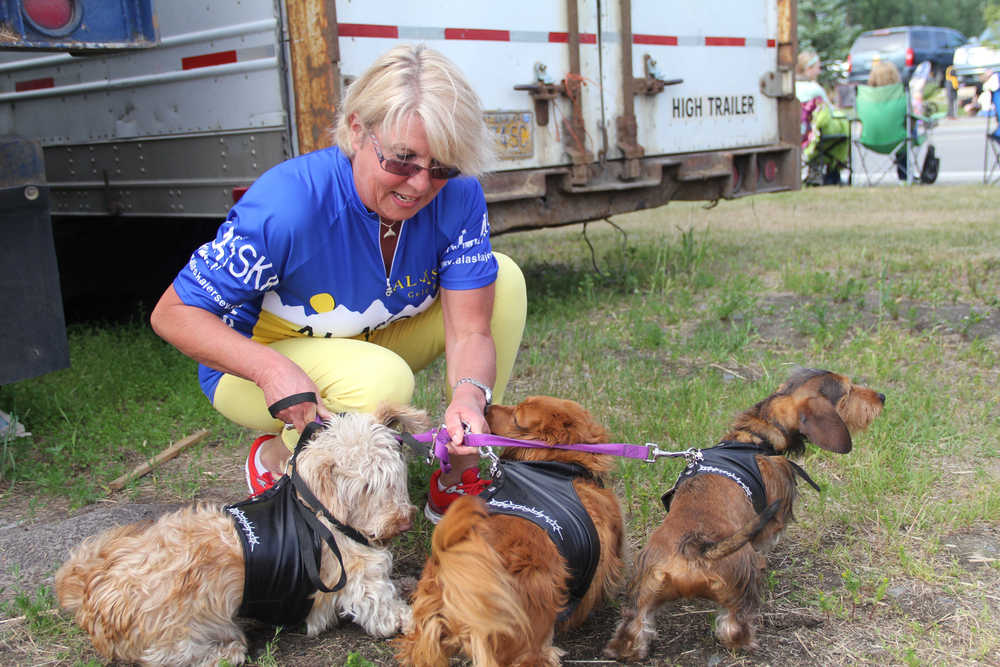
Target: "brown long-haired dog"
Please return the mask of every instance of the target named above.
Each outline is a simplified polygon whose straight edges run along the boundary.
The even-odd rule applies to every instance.
[[[60,604],[89,635],[96,650],[108,660],[145,665],[215,665],[221,660],[243,665],[247,649],[246,637],[234,618],[238,615],[257,616],[258,610],[276,617],[267,622],[287,625],[289,614],[303,617],[310,637],[337,623],[340,616],[350,618],[372,636],[391,636],[409,625],[410,609],[390,577],[393,556],[384,542],[410,527],[416,508],[409,502],[406,461],[389,423],[410,430],[427,428],[427,414],[412,408],[383,405],[375,415],[352,413],[335,416],[296,454],[293,477],[283,477],[279,484],[291,484],[291,495],[304,493],[295,478],[300,478],[336,524],[309,501],[313,517],[331,532],[339,557],[320,538],[299,562],[301,542],[294,537],[296,527],[287,515],[260,515],[244,503],[225,507],[204,503],[180,509],[151,521],[112,528],[79,544],[55,575],[55,588]],[[294,585],[300,578],[283,574],[304,571],[307,557],[318,561],[319,577],[330,592]],[[261,499],[274,508],[278,493],[265,492]],[[290,539],[274,527],[278,522],[293,530]],[[269,556],[291,554],[291,558],[274,563]],[[254,612],[242,613],[251,599]],[[349,530],[366,540],[349,539]],[[288,545],[277,555],[274,546]],[[343,588],[335,586],[343,572]]]
[[[726,464],[696,471],[691,465],[664,500],[669,512],[637,559],[636,572],[629,586],[630,603],[623,609],[621,621],[604,654],[619,660],[645,659],[655,632],[655,612],[664,602],[679,598],[706,598],[726,609],[717,619],[716,636],[728,648],[756,648],[754,629],[759,614],[760,590],[766,563],[762,553],[775,544],[792,516],[797,474],[810,479],[782,455],[803,452],[806,440],[828,451],[847,454],[852,448],[851,432],[865,429],[884,407],[885,395],[852,383],[847,377],[823,370],[800,369],[772,395],[738,416],[720,446],[702,452],[706,463],[713,461],[712,450],[743,456],[743,468],[759,467],[759,475],[728,472]]]
[[[576,467],[576,474],[552,483],[576,493],[594,530],[589,547],[595,547],[590,564],[591,578],[581,584],[580,573],[588,568],[575,558],[566,559],[545,529],[530,520],[496,512],[501,504],[523,504],[540,514],[550,510],[539,498],[549,491],[538,486],[532,496],[501,503],[499,494],[484,500],[501,482],[496,479],[482,496],[460,498],[453,503],[432,535],[432,552],[413,598],[413,629],[396,641],[398,658],[404,665],[446,665],[450,657],[462,651],[476,666],[558,665],[563,652],[552,644],[555,630],[579,626],[598,602],[614,594],[622,577],[623,520],[617,497],[603,483],[615,460],[610,456],[559,449],[507,447],[501,454],[502,461],[533,462],[501,467]],[[486,416],[493,435],[558,444],[607,443],[607,432],[578,403],[550,397],[532,396],[516,406],[490,406]],[[563,537],[570,538],[572,517],[559,519]],[[515,473],[503,472],[509,483]]]

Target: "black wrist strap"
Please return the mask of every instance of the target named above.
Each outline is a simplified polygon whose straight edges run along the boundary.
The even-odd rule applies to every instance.
[[[316,395],[312,392],[306,392],[291,395],[281,399],[268,406],[268,410],[272,417],[277,418],[277,414],[283,410],[294,405],[308,402],[317,403]]]

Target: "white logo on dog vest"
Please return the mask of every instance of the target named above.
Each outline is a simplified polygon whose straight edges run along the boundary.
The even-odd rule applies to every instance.
[[[239,508],[231,507],[227,509],[237,520],[246,537],[247,542],[252,552],[255,545],[261,543],[255,533],[253,525],[246,516]]]

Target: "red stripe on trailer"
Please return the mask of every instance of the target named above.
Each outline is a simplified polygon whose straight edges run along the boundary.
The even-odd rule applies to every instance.
[[[225,51],[182,58],[182,69],[186,70],[219,65],[233,63],[237,62],[236,50]]]
[[[399,39],[399,27],[391,25],[340,23],[337,28],[340,37],[359,37]],[[498,29],[458,28],[443,28],[444,38],[448,40],[491,41],[509,42],[511,38],[511,31]],[[675,35],[637,34],[632,37],[633,44],[677,46],[680,38]],[[747,39],[743,37],[707,36],[703,38],[704,46],[747,47]],[[569,43],[569,32],[550,31],[548,35],[548,43]],[[597,35],[594,33],[579,33],[580,44],[597,44]],[[776,39],[766,39],[766,46],[773,49],[777,44]],[[232,60],[223,62],[235,62],[235,51]]]
[[[705,36],[705,46],[736,46],[741,47],[746,46],[746,39],[741,37],[711,37]]]
[[[54,79],[51,77],[46,77],[35,79],[15,82],[15,92],[19,92],[43,89],[54,87]]]
[[[551,43],[568,43],[569,39],[569,34],[566,32],[550,32],[548,41]],[[597,41],[595,33],[579,33],[579,40],[581,44],[596,44]]]
[[[397,26],[385,25],[365,24],[340,23],[338,26],[338,35],[341,37],[362,37],[385,38],[396,39],[399,35]]]
[[[446,28],[444,32],[445,39],[456,40],[497,41],[510,41],[510,32],[506,30],[480,29],[458,28]]]
[[[678,36],[662,35],[638,34],[633,34],[633,44],[677,46],[678,42]]]

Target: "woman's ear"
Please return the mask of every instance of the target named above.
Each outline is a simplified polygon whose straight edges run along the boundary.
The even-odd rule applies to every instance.
[[[360,150],[364,143],[365,137],[364,125],[361,123],[357,113],[353,113],[347,118],[351,133],[351,145],[354,152],[356,153]]]

